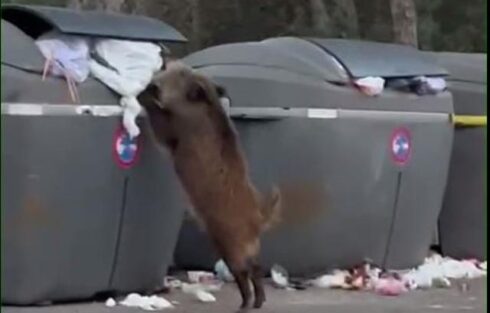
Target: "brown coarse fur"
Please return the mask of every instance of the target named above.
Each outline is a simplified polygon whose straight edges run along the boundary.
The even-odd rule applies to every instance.
[[[259,309],[265,300],[265,295],[262,280],[262,271],[258,261],[261,233],[277,220],[280,204],[280,193],[276,187],[267,198],[262,198],[253,185],[249,177],[246,161],[240,147],[237,135],[232,123],[221,106],[220,99],[225,93],[223,88],[179,62],[171,62],[164,71],[156,74],[152,83],[139,98],[149,115],[150,123],[157,140],[168,149],[172,156],[176,172],[193,206],[195,213],[206,230],[218,253],[224,260],[234,276],[242,297],[242,309],[248,308],[251,297],[250,281],[252,282],[255,300],[254,307]]]

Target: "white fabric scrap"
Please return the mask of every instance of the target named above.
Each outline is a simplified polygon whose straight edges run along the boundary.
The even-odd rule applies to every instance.
[[[189,284],[187,283],[183,283],[182,286],[182,290],[184,293],[192,295],[202,302],[216,302],[216,298],[209,292],[214,292],[219,290],[221,287],[221,285],[204,284],[196,283]]]
[[[170,302],[163,298],[155,295],[149,296],[142,296],[136,293],[132,293],[127,296],[123,301],[119,302],[120,305],[135,308],[139,308],[143,310],[149,311],[153,311],[162,310],[167,308],[171,308],[174,306]]]
[[[136,123],[136,119],[142,110],[141,106],[136,97],[146,88],[151,81],[154,73],[161,69],[163,62],[160,54],[162,49],[157,45],[147,42],[138,42],[125,40],[107,39],[102,39],[95,42],[95,52],[106,61],[114,70],[106,67],[91,59],[89,65],[91,74],[122,97],[120,103],[124,110],[123,115],[123,124],[131,138],[138,136],[140,134],[140,130]]]
[[[212,302],[216,302],[216,298],[210,293],[204,290],[199,290],[195,292],[195,294],[196,298],[200,301],[206,303]]]
[[[375,96],[381,94],[384,88],[385,81],[383,78],[379,77],[374,77],[368,76],[370,77],[366,77],[355,80],[354,83],[363,93],[369,96]]]

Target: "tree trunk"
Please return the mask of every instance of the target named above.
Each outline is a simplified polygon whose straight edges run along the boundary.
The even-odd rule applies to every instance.
[[[202,22],[200,16],[200,0],[191,0],[190,4],[191,16],[191,25],[192,41],[190,44],[192,50],[197,50],[201,48],[202,46],[201,38],[202,36],[200,35],[202,30]]]
[[[313,28],[317,31],[322,32],[327,32],[330,22],[330,18],[327,12],[327,10],[323,1],[324,0],[310,0],[310,4],[312,23]]]
[[[364,39],[385,42],[393,42],[393,36],[392,15],[390,11],[390,0],[352,0],[355,4],[358,20],[360,38]]]
[[[86,9],[91,10],[101,10],[113,12],[119,12],[124,11],[125,0],[69,0],[68,5],[66,6],[80,10]]]
[[[359,38],[359,33],[358,16],[355,4],[353,0],[334,0],[335,5],[338,9],[340,17],[338,23],[341,30],[340,33],[341,37],[348,38]]]
[[[418,46],[417,31],[417,17],[415,5],[413,0],[390,0],[390,6],[393,23],[394,37],[394,41],[398,43],[409,45],[416,47]]]

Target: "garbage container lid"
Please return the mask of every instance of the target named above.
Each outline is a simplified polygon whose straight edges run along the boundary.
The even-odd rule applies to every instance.
[[[386,78],[399,77],[430,76],[447,76],[447,71],[439,66],[433,58],[412,47],[400,45],[353,40],[286,37],[270,38],[260,42],[250,42],[222,45],[213,47],[197,52],[185,58],[189,65],[197,68],[214,65],[244,65],[277,68],[302,74],[321,80],[338,83],[345,83],[354,78],[370,76],[378,76]]]
[[[461,81],[482,84],[486,84],[486,67],[487,55],[482,53],[468,53],[446,52],[428,52],[426,53],[434,57],[439,65],[447,69],[449,73],[448,81]]]
[[[44,64],[44,58],[37,46],[35,44],[32,38],[28,36],[15,26],[8,22],[2,19],[1,22],[1,63],[7,65],[31,71],[42,72]]]
[[[96,11],[81,11],[72,9],[56,7],[29,5],[2,5],[1,10],[2,18],[11,22],[26,32],[26,28],[30,29],[34,28],[36,24],[43,23],[48,25],[63,33],[69,34],[94,36],[136,40],[155,41],[186,42],[186,38],[174,28],[164,22],[151,18],[140,16],[127,15]]]
[[[341,68],[339,72],[330,68],[325,68],[317,64],[318,59],[310,58],[308,54],[304,55],[295,53],[292,49],[284,49],[268,45],[263,42],[244,42],[240,43],[226,44],[212,47],[193,53],[185,58],[185,62],[189,65],[195,68],[205,67],[213,65],[242,66],[246,66],[281,69],[328,81],[346,81],[349,77],[342,75],[343,69]],[[306,52],[312,49],[320,50],[317,48],[307,43]],[[314,53],[320,53],[324,58],[326,54],[322,51],[314,51]]]
[[[448,74],[446,70],[440,67],[431,56],[425,54],[411,46],[385,43],[356,40],[334,39],[304,38],[310,42],[317,45],[329,53],[337,58],[339,62],[343,64],[352,77],[357,78],[371,76],[377,76],[386,78],[395,77],[434,76],[444,76]]]

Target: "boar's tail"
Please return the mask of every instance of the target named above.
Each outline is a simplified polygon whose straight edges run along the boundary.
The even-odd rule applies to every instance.
[[[274,186],[269,194],[264,200],[262,204],[261,210],[262,218],[262,230],[264,231],[269,229],[280,221],[281,213],[282,198],[280,190],[277,186]]]

